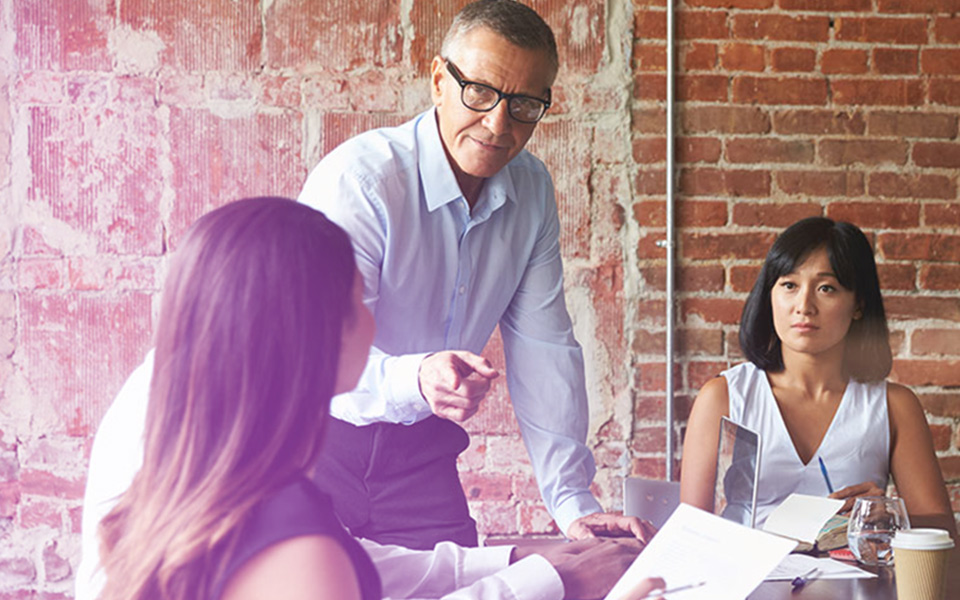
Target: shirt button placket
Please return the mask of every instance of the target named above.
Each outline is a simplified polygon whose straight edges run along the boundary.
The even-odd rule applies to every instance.
[[[461,347],[462,330],[465,318],[465,309],[467,286],[465,282],[469,281],[470,275],[468,240],[470,229],[470,220],[469,207],[464,214],[464,228],[460,236],[458,246],[456,287],[452,303],[451,325],[448,330],[448,336],[446,342],[448,348]]]

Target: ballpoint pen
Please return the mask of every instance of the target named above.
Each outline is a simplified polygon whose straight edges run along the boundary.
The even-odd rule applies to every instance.
[[[697,583],[688,584],[661,590],[656,589],[649,592],[639,600],[643,600],[650,598],[659,597],[702,586],[706,584],[705,580]]]
[[[831,495],[834,491],[834,489],[831,482],[824,462],[822,457],[818,457],[820,469],[827,486],[829,492]]]
[[[794,589],[798,589],[802,587],[811,581],[817,578],[819,574],[819,568],[814,568],[809,571],[801,575],[796,577],[792,580],[791,584]]]

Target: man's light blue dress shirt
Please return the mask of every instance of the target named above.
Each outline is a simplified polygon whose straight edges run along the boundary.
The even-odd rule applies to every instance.
[[[310,174],[298,200],[323,212],[350,233],[365,286],[365,302],[375,316],[377,330],[368,363],[356,391],[334,397],[330,414],[358,426],[383,421],[410,425],[433,414],[419,391],[418,368],[425,355],[442,350],[467,350],[480,355],[499,321],[506,359],[506,377],[513,406],[546,506],[564,532],[575,518],[602,510],[588,489],[596,468],[585,442],[589,421],[582,352],[575,338],[564,300],[558,217],[551,177],[542,162],[525,150],[485,183],[473,213],[462,195],[442,145],[433,109],[398,127],[372,130],[345,142],[326,156]]]

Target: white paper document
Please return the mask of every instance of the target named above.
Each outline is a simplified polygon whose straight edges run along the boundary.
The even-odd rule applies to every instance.
[[[868,572],[850,564],[828,558],[818,558],[803,554],[790,554],[784,558],[778,566],[766,577],[766,581],[780,581],[785,580],[790,581],[809,572],[813,569],[818,569],[815,578],[820,579],[843,579],[876,578],[876,574]]]
[[[668,589],[686,585],[704,584],[667,595],[668,600],[744,600],[796,545],[794,541],[740,525],[686,504],[681,504],[606,597],[606,600],[622,600],[645,577],[659,577],[665,580]]]
[[[778,507],[771,512],[763,526],[765,531],[813,544],[824,525],[844,504],[843,500],[794,493],[789,495]]]

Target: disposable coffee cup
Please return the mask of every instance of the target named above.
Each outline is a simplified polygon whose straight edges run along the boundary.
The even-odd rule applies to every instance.
[[[898,530],[890,544],[893,549],[898,600],[945,600],[946,574],[949,555],[955,545],[948,532],[940,529],[920,529]]]

